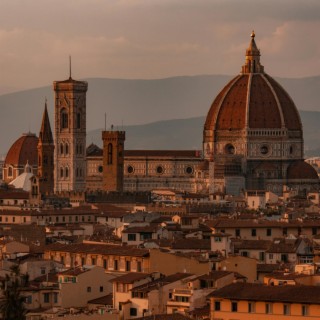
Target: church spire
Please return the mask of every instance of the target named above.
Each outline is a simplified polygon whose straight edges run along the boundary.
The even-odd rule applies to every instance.
[[[250,73],[264,73],[264,68],[260,63],[260,51],[257,47],[256,43],[255,42],[255,35],[254,31],[252,31],[251,36],[251,40],[248,48],[246,51],[246,58],[245,65],[242,66],[242,72],[243,74]]]
[[[45,106],[43,114],[41,127],[39,135],[39,142],[43,143],[52,144],[53,144],[53,137],[50,124],[49,118],[47,110],[47,98],[45,101]]]

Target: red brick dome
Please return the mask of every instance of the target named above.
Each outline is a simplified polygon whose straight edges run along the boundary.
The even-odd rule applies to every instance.
[[[6,157],[4,165],[23,166],[28,162],[31,166],[35,165],[36,167],[38,163],[37,156],[37,151],[38,137],[34,134],[28,133],[23,135],[17,140],[16,140],[9,150]]]
[[[296,179],[303,180],[310,179],[314,179],[319,180],[318,175],[315,169],[311,165],[306,162],[302,160],[293,162],[288,168],[287,171],[287,179]]]
[[[217,96],[213,102],[207,116],[204,128],[204,130],[231,130],[254,129],[278,129],[285,128],[289,130],[298,130],[302,132],[301,120],[297,108],[287,92],[271,77],[264,72],[264,68],[260,63],[260,51],[258,50],[254,40],[254,34],[253,32],[251,42],[246,54],[246,62],[242,69],[242,73],[230,81]]]

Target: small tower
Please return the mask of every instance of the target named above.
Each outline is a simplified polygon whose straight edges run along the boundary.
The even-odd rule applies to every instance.
[[[45,102],[45,106],[42,121],[37,148],[38,150],[38,169],[39,187],[39,191],[41,195],[48,194],[52,194],[54,189],[54,143],[48,114],[47,109],[47,102]]]
[[[62,81],[55,81],[53,85],[55,94],[55,142],[54,165],[55,163],[54,179],[55,183],[54,188],[55,192],[64,191],[85,191],[86,187],[86,94],[88,86],[87,82],[74,80],[71,76],[71,61],[70,64],[70,72],[69,79]]]
[[[124,151],[125,131],[102,131],[103,149],[103,191],[116,191],[120,192],[123,191],[124,160]]]

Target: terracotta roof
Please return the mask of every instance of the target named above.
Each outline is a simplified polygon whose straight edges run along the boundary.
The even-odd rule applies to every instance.
[[[122,233],[153,233],[157,232],[157,228],[153,226],[138,226],[130,227],[129,225],[129,227],[123,230]]]
[[[21,199],[26,200],[24,199],[29,199],[29,192],[25,191],[0,191],[0,199]]]
[[[298,160],[291,163],[287,170],[287,179],[297,179],[301,180],[306,179],[314,179],[318,181],[319,181],[319,178],[317,173],[313,166],[302,160]]]
[[[112,306],[113,304],[113,297],[112,293],[107,295],[106,295],[102,297],[94,299],[88,301],[88,304],[94,304],[107,306],[106,305]]]
[[[258,250],[266,250],[270,248],[272,244],[272,241],[268,240],[235,240],[233,243],[234,249],[237,251],[245,249]]]
[[[296,253],[299,246],[302,240],[303,239],[299,238],[297,239],[275,239],[272,244],[267,251],[269,253]]]
[[[38,159],[37,155],[38,153],[37,149],[38,141],[38,137],[34,134],[28,133],[22,135],[19,139],[15,141],[11,147],[8,152],[5,160],[4,165],[8,165],[23,166],[28,162],[31,166],[38,166]]]
[[[73,268],[60,272],[59,271],[59,275],[65,275],[76,276],[83,273],[90,271],[90,269],[85,269],[81,267],[75,267],[77,268]]]
[[[175,250],[210,250],[211,248],[211,244],[210,239],[192,239],[188,238],[190,239],[177,239],[172,243],[172,247],[171,248]]]
[[[233,79],[222,89],[213,102],[209,111],[205,122],[204,131],[211,130],[241,130],[247,127],[250,129],[264,128],[269,129],[281,129],[283,126],[290,130],[297,130],[302,134],[302,127],[300,117],[297,109],[294,103],[286,91],[271,77],[263,72],[263,66],[258,66],[262,68],[256,72],[244,72]],[[260,52],[254,55],[260,56]],[[249,48],[246,53],[251,52]]]
[[[222,278],[228,275],[233,274],[233,272],[229,271],[212,271],[207,274],[202,275],[198,277],[197,278],[197,279],[202,280],[217,280]]]
[[[301,227],[320,227],[320,221],[319,219],[299,221],[300,220],[293,220],[289,222],[277,221],[266,220],[248,219],[234,220],[236,219],[218,219],[214,220],[206,220],[205,224],[212,228],[218,229],[233,228],[264,228],[269,227],[288,228],[292,227],[296,228]]]
[[[133,256],[142,257],[149,256],[149,251],[145,249],[134,248],[127,246],[112,245],[96,244],[88,244],[84,243],[76,244],[66,244],[68,245],[56,243],[54,244],[48,245],[45,247],[45,251],[55,251],[75,253],[88,253],[97,254],[110,255],[129,256]]]
[[[144,292],[146,293],[164,286],[171,283],[193,276],[193,274],[187,273],[176,273],[165,277],[161,277],[155,280],[142,285],[137,286],[132,289],[132,291],[139,292]]]
[[[271,273],[275,271],[276,270],[280,270],[281,265],[279,264],[264,264],[258,263],[257,266],[257,272],[264,273]]]
[[[152,274],[148,273],[141,273],[131,272],[129,273],[119,277],[117,277],[109,281],[113,282],[117,282],[129,284],[142,280],[146,278],[151,277]]]
[[[289,303],[310,304],[320,304],[320,287],[316,286],[305,286],[301,285],[287,286],[268,286],[259,284],[243,283],[234,283],[213,292],[210,296],[217,298],[223,298],[235,300],[263,301],[272,302],[285,302]]]
[[[181,314],[179,313],[174,313],[172,314],[160,314],[149,316],[145,316],[141,318],[134,318],[137,320],[188,320],[193,319],[189,317]]]
[[[127,157],[167,157],[186,158],[201,158],[201,151],[197,150],[125,150],[124,152],[124,156]]]

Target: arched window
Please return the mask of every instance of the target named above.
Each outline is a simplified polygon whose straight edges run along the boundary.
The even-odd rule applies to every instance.
[[[63,168],[60,168],[60,176],[62,179],[64,175],[64,171]]]
[[[67,143],[65,146],[65,153],[66,155],[69,154],[69,146]]]
[[[81,114],[79,113],[77,113],[76,118],[76,128],[79,129],[81,128]]]
[[[65,177],[68,178],[69,174],[69,170],[67,166],[65,169]]]
[[[108,146],[108,151],[107,164],[112,164],[113,150],[113,148],[112,143],[109,143]]]
[[[68,114],[66,109],[64,107],[61,111],[61,128],[63,129],[68,128]]]
[[[8,176],[11,177],[13,176],[13,168],[10,166],[9,165],[8,172]]]
[[[60,145],[60,154],[63,155],[64,151],[64,147],[62,143]]]

